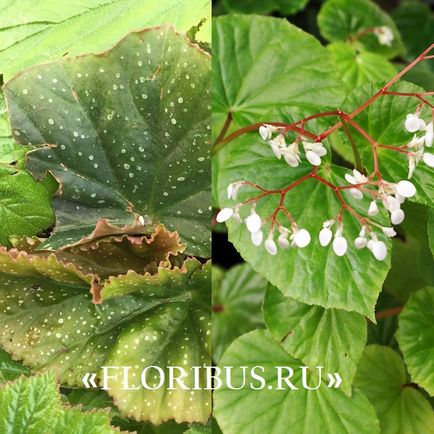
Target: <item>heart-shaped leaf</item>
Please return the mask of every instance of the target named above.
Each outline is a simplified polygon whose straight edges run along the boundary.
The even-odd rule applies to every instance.
[[[414,134],[407,131],[404,126],[406,115],[415,112],[420,102],[416,97],[407,97],[391,95],[383,95],[353,119],[379,144],[397,147],[408,144],[413,138]],[[408,155],[382,147],[378,149],[379,165],[383,178],[389,181],[397,182],[408,177],[409,167]],[[416,186],[417,194],[411,200],[434,207],[434,179],[432,169],[420,161],[410,181]],[[379,85],[367,84],[353,91],[348,97],[344,104],[345,109],[349,114],[378,91]],[[365,167],[373,168],[371,147],[366,139],[358,132],[353,129],[353,134],[361,153],[362,160]],[[391,91],[395,92],[412,93],[423,92],[422,88],[406,82],[399,82],[392,87]],[[420,116],[429,123],[432,116],[430,110],[426,110]],[[424,132],[417,132],[418,137],[423,136]]]
[[[64,3],[61,8],[55,1],[41,0],[36,7],[29,7],[27,0],[19,0],[2,6],[2,14],[0,18],[0,29],[2,36],[0,47],[0,73],[8,78],[31,65],[59,58],[66,55],[73,56],[78,54],[102,52],[108,49],[128,32],[151,26],[166,24],[174,25],[179,31],[186,32],[202,20],[207,20],[205,27],[200,29],[198,40],[210,42],[210,5],[208,0],[89,0],[84,3],[76,2]]]
[[[267,285],[267,281],[261,276],[256,273],[248,264],[241,264],[233,267],[225,273],[220,282],[213,286],[213,325],[212,329],[213,349],[213,358],[217,363],[226,349],[235,338],[249,331],[263,326],[263,317],[261,309],[263,299]]]
[[[434,316],[434,287],[429,287],[420,290],[411,295],[403,311],[399,317],[399,328],[396,336],[407,367],[413,381],[428,391],[431,396],[434,396],[434,324],[433,320]]]
[[[189,253],[207,256],[209,249],[210,198],[208,160],[210,103],[209,98],[210,56],[169,28],[162,27],[131,34],[104,55],[87,55],[35,67],[20,74],[6,85],[5,89],[14,135],[23,144],[50,144],[44,148],[36,150],[29,155],[28,167],[32,173],[41,176],[48,170],[61,182],[61,194],[54,202],[57,218],[56,231],[44,248],[71,245],[91,233],[100,218],[106,218],[119,225],[133,222],[133,213],[144,216],[145,224],[163,223],[171,230],[176,230],[187,243]]]
[[[0,390],[0,432],[7,434],[16,434],[21,433],[32,434],[65,432],[87,434],[109,434],[119,432],[118,430],[110,426],[110,418],[108,413],[100,410],[87,413],[80,409],[76,408],[62,407],[61,400],[53,375],[46,374],[27,378],[21,378],[12,383],[5,384]]]
[[[306,432],[317,433],[379,433],[379,427],[375,412],[365,396],[356,390],[351,399],[341,391],[328,388],[326,383],[315,390],[307,390],[301,387],[301,362],[286,353],[267,331],[257,330],[242,336],[233,342],[222,358],[220,365],[233,367],[230,380],[234,388],[243,383],[243,373],[242,366],[247,367],[246,386],[236,390],[228,388],[225,380],[223,386],[215,391],[215,417],[225,434],[244,434],[272,432],[276,434],[285,434],[289,431],[294,434],[301,434]],[[283,382],[282,390],[275,390],[279,386],[277,366],[294,368],[294,374],[289,381],[300,389],[292,390]],[[249,383],[258,388],[260,384],[258,380],[249,377],[250,370],[256,366],[264,367],[264,373],[258,369],[255,373],[265,379],[266,385],[259,390],[254,390],[249,387]],[[319,381],[315,378],[315,385]]]
[[[389,259],[383,262],[377,261],[367,249],[358,250],[351,244],[360,232],[360,223],[352,214],[344,213],[344,235],[349,244],[347,254],[341,258],[335,255],[330,245],[324,248],[320,246],[317,236],[322,227],[324,221],[335,218],[340,212],[340,204],[332,190],[314,179],[307,179],[286,194],[283,204],[290,212],[298,227],[307,229],[312,235],[312,242],[305,248],[279,249],[276,257],[268,254],[263,246],[257,247],[253,246],[250,233],[245,225],[232,219],[227,222],[230,240],[244,258],[256,270],[286,295],[308,304],[317,304],[327,308],[336,308],[358,312],[373,319],[375,303],[389,268]],[[303,162],[298,168],[292,168],[284,161],[276,158],[267,144],[261,142],[259,136],[250,134],[238,139],[232,143],[219,175],[218,188],[221,206],[233,206],[234,202],[227,199],[226,190],[230,183],[238,181],[249,181],[270,190],[280,190],[310,173],[313,166]],[[317,173],[337,185],[346,185],[343,176],[345,171],[340,167],[324,162]],[[265,220],[279,206],[280,194],[273,194],[259,201],[256,208],[259,215]],[[366,217],[369,204],[369,199],[354,200],[348,192],[344,191],[345,200]],[[242,202],[258,196],[258,190],[246,186],[240,190],[237,202]],[[242,220],[250,214],[250,206],[242,206],[241,211]],[[268,222],[262,228],[266,238],[272,223]],[[379,215],[379,222],[384,226],[390,225],[383,215]],[[281,224],[288,227],[289,223],[284,216],[280,218]]]
[[[375,408],[380,422],[381,434],[412,434],[429,433],[434,425],[434,413],[428,400],[408,382],[405,367],[401,357],[391,348],[377,345],[370,345],[366,348],[355,379],[355,384],[368,398]]]
[[[330,52],[342,79],[348,92],[361,85],[371,82],[389,81],[397,72],[395,66],[382,56],[374,53],[363,50],[359,51],[347,43],[341,42],[335,42],[328,45],[327,48]]]
[[[309,114],[331,107],[336,108],[343,98],[341,85],[327,52],[316,39],[292,25],[286,20],[267,17],[251,16],[228,16],[215,19],[213,29],[213,134],[219,134],[228,116],[232,119],[233,127],[236,128],[257,122],[276,120],[267,118],[270,112],[279,108],[285,111],[302,108]]]
[[[339,372],[343,381],[341,387],[347,394],[351,394],[352,382],[366,342],[367,334],[367,326],[365,318],[357,313],[347,312],[337,309],[327,309],[317,306],[310,306],[285,296],[275,287],[269,285],[264,301],[264,315],[266,326],[287,352],[309,366],[323,366],[327,372]]]
[[[405,51],[399,32],[390,16],[371,0],[327,0],[323,4],[318,16],[318,23],[321,35],[329,41],[350,40],[350,41],[356,37],[355,44],[360,44],[369,51],[380,54],[388,58],[391,58]],[[393,39],[389,44],[380,44],[379,40],[370,29],[377,27],[382,27],[386,26],[393,32]]]
[[[99,305],[92,304],[89,290],[92,277],[79,272],[73,265],[60,263],[53,254],[48,257],[22,253],[0,252],[0,307],[0,319],[4,325],[0,338],[0,342],[5,350],[35,370],[52,370],[64,385],[80,386],[83,375],[88,372],[100,373],[101,366],[133,366],[135,371],[139,369],[138,360],[143,367],[154,365],[165,367],[169,365],[182,366],[209,364],[209,329],[210,280],[208,273],[209,265],[203,269],[199,261],[193,259],[187,260],[181,268],[168,269],[160,267],[157,274],[137,274],[131,271],[122,276],[110,278],[103,290],[103,302]],[[175,389],[171,395],[164,394],[167,384],[158,390],[123,390],[120,375],[110,392],[123,414],[138,420],[149,420],[157,424],[170,418],[190,422],[207,420],[210,410],[209,391],[203,390],[195,394],[192,401],[190,391]],[[155,400],[160,403],[158,408],[145,404]]]

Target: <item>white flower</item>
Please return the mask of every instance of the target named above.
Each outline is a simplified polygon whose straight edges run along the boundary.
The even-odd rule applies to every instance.
[[[297,167],[301,161],[299,156],[300,152],[299,153],[298,143],[294,142],[293,143],[281,151],[284,157],[284,158],[288,165],[292,167]]]
[[[389,195],[387,195],[383,197],[383,205],[387,210],[391,212],[400,208],[400,204],[401,205],[399,201],[396,197]]]
[[[266,250],[269,254],[274,256],[275,255],[277,254],[277,246],[273,239],[271,233],[265,242],[264,245],[264,246]]]
[[[243,185],[243,181],[237,181],[239,182],[234,182],[229,184],[227,188],[227,195],[228,199],[236,200],[237,198],[238,192],[242,185]]]
[[[260,217],[256,212],[254,208],[252,208],[251,213],[245,220],[245,223],[249,232],[254,233],[258,232],[260,230],[262,221]]]
[[[410,181],[404,180],[400,180],[402,181],[399,181],[396,187],[396,190],[398,194],[405,198],[409,198],[414,196],[416,193],[416,189],[414,185]]]
[[[306,154],[306,158],[309,162],[311,164],[315,166],[319,166],[321,163],[321,157],[325,156],[327,154],[327,150],[326,149],[321,142],[317,142],[313,143],[305,141],[304,140],[303,145]]]
[[[382,227],[382,232],[388,237],[392,237],[396,236],[397,233],[396,232],[392,227]]]
[[[405,216],[404,211],[401,209],[398,209],[391,211],[391,220],[392,224],[397,225],[399,225],[404,220]]]
[[[434,167],[434,154],[425,152],[423,155],[423,159],[424,163],[430,167]]]
[[[283,146],[285,146],[285,144],[282,145],[281,140],[278,140],[279,137],[282,137],[280,136],[279,135],[276,139],[268,141],[274,154],[278,159],[281,159]]]
[[[409,153],[411,154],[408,154],[408,168],[409,166],[408,175],[408,179],[411,179],[413,175],[416,168],[416,161],[413,153]]]
[[[370,249],[374,256],[377,260],[382,261],[386,258],[387,254],[387,248],[384,242],[374,239],[376,240],[372,240],[371,248]]]
[[[363,198],[363,192],[356,188],[351,188],[349,191],[352,196],[356,199],[360,199],[359,200]]]
[[[345,255],[348,245],[347,240],[341,235],[336,235],[333,241],[333,250],[336,255],[340,257]]]
[[[360,236],[355,239],[354,244],[357,249],[361,249],[365,247],[366,247],[367,243],[367,239],[365,237],[361,236]]]
[[[370,216],[374,216],[378,214],[379,210],[377,204],[378,203],[374,200],[372,201],[371,202],[368,211],[368,215]]]
[[[424,138],[425,146],[430,147],[432,147],[434,139],[434,131],[433,122],[429,122],[425,129],[426,132]]]
[[[419,118],[418,114],[408,114],[406,117],[405,124],[404,122],[405,127],[408,131],[413,133],[424,128],[425,127],[425,123]]]
[[[323,227],[319,234],[319,239],[320,245],[324,247],[329,245],[330,242],[332,238],[332,231],[327,227]]]
[[[286,249],[290,247],[290,244],[288,240],[287,236],[283,235],[285,234],[280,234],[277,240],[278,243],[281,248]]]
[[[216,217],[216,221],[219,223],[225,222],[226,221],[231,218],[234,213],[234,210],[231,208],[224,208],[220,210]]]
[[[256,246],[260,246],[263,240],[263,235],[262,231],[259,230],[258,232],[251,233],[251,239],[252,243]]]
[[[311,239],[310,233],[305,229],[298,230],[298,229],[294,231],[292,239],[294,244],[298,247],[303,248],[305,247],[310,243]]]
[[[368,182],[368,178],[361,173],[356,169],[353,169],[353,175],[347,173],[346,175],[345,173],[345,178],[347,181],[348,182],[353,185],[358,184],[362,184]]]
[[[273,133],[277,131],[277,128],[273,126],[268,124],[264,124],[259,128],[259,132],[261,136],[264,141],[271,139]]]
[[[144,217],[140,215],[138,219],[138,222],[143,226],[145,225],[145,221]]]
[[[375,29],[374,32],[377,36],[380,45],[391,46],[392,43],[394,39],[394,35],[390,27],[386,26],[382,26]]]

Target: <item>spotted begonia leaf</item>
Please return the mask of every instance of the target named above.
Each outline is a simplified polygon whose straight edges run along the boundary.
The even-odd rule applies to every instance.
[[[240,337],[228,348],[219,365],[233,367],[230,380],[233,387],[232,391],[225,381],[222,387],[215,391],[215,399],[214,414],[220,426],[225,434],[246,434],[271,432],[275,434],[287,434],[289,426],[291,433],[337,433],[342,434],[379,433],[379,424],[372,406],[363,394],[355,390],[351,398],[344,394],[341,390],[328,388],[325,380],[316,391],[301,387],[301,367],[303,363],[287,353],[268,331],[256,330]],[[281,382],[282,389],[276,390],[278,386],[278,367],[291,367],[295,373],[289,380],[299,390],[291,390],[289,386]],[[318,372],[313,375],[308,375],[307,384],[314,388],[318,383]],[[256,366],[255,373],[265,379],[262,389],[259,380],[251,377],[249,372]],[[246,367],[246,386],[241,388],[238,386],[244,382],[242,366]],[[249,384],[259,389],[253,391]],[[226,378],[223,372],[221,378]],[[257,367],[263,367],[263,371]],[[285,376],[287,372],[284,368]]]
[[[343,381],[341,387],[347,394],[351,394],[352,382],[366,342],[367,334],[367,328],[366,319],[358,313],[344,311],[337,309],[327,309],[317,306],[310,306],[285,296],[275,287],[269,286],[265,296],[263,309],[266,326],[288,353],[299,359],[308,366],[323,366],[327,372],[339,372]]]
[[[54,377],[49,374],[45,374],[28,378],[21,378],[12,383],[4,384],[0,390],[0,431],[4,434],[15,434],[24,433],[28,434],[55,433],[108,434],[120,431],[110,426],[110,418],[108,413],[100,410],[89,412],[85,412],[77,408],[63,407]]]
[[[209,267],[203,269],[199,261],[192,259],[186,261],[182,268],[169,269],[160,267],[157,274],[136,274],[133,270],[122,276],[110,278],[103,290],[103,303],[98,305],[92,303],[89,289],[92,277],[79,272],[72,264],[65,265],[55,259],[54,254],[47,258],[26,254],[14,255],[10,252],[0,252],[0,319],[3,325],[0,340],[2,347],[14,357],[35,370],[52,370],[63,384],[71,386],[80,386],[83,375],[88,372],[100,373],[100,366],[135,366],[139,369],[138,360],[143,367],[151,365],[164,366],[170,365],[185,366],[208,364],[209,355],[209,328],[210,279],[207,272]],[[207,420],[210,411],[209,392],[204,390],[193,394],[189,391],[175,390],[171,395],[163,393],[167,386],[155,391],[131,391],[121,390],[121,383],[116,382],[109,392],[123,413],[138,420],[149,420],[157,424],[170,418],[190,422]],[[158,409],[145,403],[154,401],[160,403]]]
[[[99,219],[105,218],[116,224],[132,223],[134,214],[143,216],[146,224],[164,223],[170,230],[176,230],[187,243],[189,253],[207,256],[209,251],[210,181],[208,160],[210,103],[209,96],[210,56],[170,28],[161,27],[130,34],[111,50],[101,55],[86,55],[32,68],[20,74],[6,84],[5,91],[13,132],[17,140],[23,144],[49,144],[45,147],[31,152],[28,157],[28,168],[35,175],[42,176],[49,170],[61,183],[59,197],[54,200],[57,220],[55,233],[43,247],[57,247],[71,244],[90,234]]]
[[[253,270],[249,264],[244,263],[234,266],[223,275],[220,282],[213,281],[213,314],[212,329],[213,351],[213,358],[217,363],[226,349],[235,338],[253,329],[262,328],[264,323],[261,308],[265,292],[267,285],[267,281]],[[213,271],[213,280],[218,272]]]
[[[184,33],[204,19],[206,23],[201,27],[197,40],[210,42],[210,4],[208,0],[94,0],[67,2],[60,7],[56,0],[40,0],[36,8],[31,0],[19,0],[14,2],[2,1],[1,5],[0,30],[2,34],[0,45],[0,73],[9,78],[14,74],[32,65],[51,60],[67,55],[72,56],[77,54],[102,52],[110,47],[128,32],[156,25],[171,24]]]
[[[353,119],[378,143],[384,145],[399,146],[408,144],[412,139],[414,134],[407,131],[404,126],[406,114],[415,113],[420,101],[414,97],[406,97],[390,95],[385,95],[377,100]],[[380,170],[384,179],[393,182],[397,182],[408,177],[409,167],[407,155],[389,149],[378,148]],[[417,166],[411,181],[416,186],[417,194],[411,200],[434,207],[434,182],[433,169],[429,167],[421,160]],[[366,84],[352,92],[344,103],[344,110],[348,113],[354,110],[366,101],[381,88],[378,84]],[[352,134],[356,141],[361,154],[362,161],[371,171],[373,166],[371,147],[366,139],[352,128]],[[399,82],[390,89],[395,92],[423,92],[422,88],[406,82]],[[432,113],[427,109],[422,112],[421,116],[427,123],[431,121]],[[421,131],[416,133],[420,138],[425,133]]]
[[[399,317],[399,328],[396,336],[407,367],[413,381],[421,387],[428,391],[431,396],[434,396],[434,337],[433,333],[434,327],[434,287],[429,287],[420,290],[411,295],[403,311]]]
[[[327,0],[323,4],[318,16],[318,23],[321,35],[329,41],[350,40],[354,37],[358,39],[352,42],[361,46],[369,51],[380,54],[388,58],[391,58],[405,51],[400,34],[395,24],[390,16],[371,0]],[[373,28],[387,26],[393,32],[393,39],[390,45],[384,44],[380,44],[378,38],[371,32],[367,32],[362,35],[360,33]]]
[[[434,412],[429,402],[422,393],[410,384],[408,378],[403,360],[395,351],[388,347],[377,345],[370,345],[365,348],[364,354],[356,375],[355,384],[368,398],[376,410],[380,423],[382,434],[418,434],[431,432],[434,425]]]
[[[288,192],[283,203],[291,213],[299,228],[305,228],[310,232],[312,239],[311,244],[302,249],[298,248],[279,249],[276,257],[268,254],[263,245],[256,248],[251,241],[251,235],[244,224],[232,219],[227,222],[229,238],[243,257],[256,270],[286,295],[304,303],[320,305],[327,308],[337,308],[350,311],[355,311],[374,319],[375,304],[390,265],[390,253],[385,261],[377,261],[367,249],[357,250],[352,243],[360,231],[360,222],[348,213],[344,213],[344,235],[348,242],[348,250],[346,255],[339,257],[334,254],[331,245],[325,248],[321,247],[318,240],[318,235],[324,221],[334,218],[340,213],[340,205],[332,190],[314,179],[309,179]],[[275,157],[269,145],[263,142],[258,134],[249,134],[233,142],[219,174],[218,188],[221,207],[230,206],[258,195],[258,190],[248,187],[242,187],[235,202],[227,199],[226,188],[230,183],[243,180],[252,182],[268,189],[280,189],[287,186],[312,170],[312,166],[304,161],[298,168],[291,168],[286,162]],[[338,185],[347,185],[342,175],[348,171],[328,162],[321,163],[318,174]],[[271,215],[279,204],[280,195],[276,194],[261,200],[257,203],[257,212],[264,219]],[[354,200],[348,192],[344,191],[343,196],[348,204],[366,217],[370,199]],[[384,226],[390,224],[381,212],[375,219]],[[243,206],[240,211],[243,219],[250,213],[250,206]],[[271,225],[268,221],[263,228],[264,236],[268,235]],[[280,217],[279,221],[285,226],[290,227],[286,217]],[[378,234],[386,243],[390,244],[382,234]]]
[[[344,97],[341,83],[337,76],[334,66],[327,52],[316,39],[292,25],[287,20],[256,16],[226,16],[215,19],[213,29],[213,136],[219,134],[229,114],[232,118],[232,130],[254,123],[280,120],[270,116],[270,111],[280,109],[285,112],[303,109],[307,115],[338,106]]]
[[[388,81],[397,73],[395,66],[385,58],[380,55],[363,50],[358,50],[347,43],[337,41],[326,46],[332,57],[348,92],[361,85],[371,82]]]

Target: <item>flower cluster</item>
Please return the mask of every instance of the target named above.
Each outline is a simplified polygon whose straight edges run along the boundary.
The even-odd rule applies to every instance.
[[[425,151],[425,147],[431,148],[434,140],[434,136],[433,119],[427,125],[424,120],[420,118],[420,113],[416,112],[417,113],[411,113],[406,116],[405,125],[406,130],[415,134],[411,140],[406,146],[408,153],[407,153],[409,169],[408,176],[409,180],[413,176],[416,166],[421,160],[430,167],[434,167],[434,154]]]
[[[263,140],[267,141],[276,157],[280,159],[283,157],[287,164],[292,167],[296,167],[300,164],[301,160],[299,145],[301,139],[307,161],[314,166],[319,166],[321,163],[321,158],[327,154],[327,151],[321,142],[310,142],[302,136],[300,136],[292,143],[288,145],[286,144],[284,128],[276,127],[272,125],[264,124],[259,128],[259,132]],[[272,136],[277,133],[274,137]]]

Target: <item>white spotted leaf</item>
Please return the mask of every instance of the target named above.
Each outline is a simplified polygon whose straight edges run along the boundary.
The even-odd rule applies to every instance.
[[[48,144],[28,154],[28,169],[39,178],[49,171],[60,181],[61,188],[54,202],[57,220],[55,232],[42,247],[56,249],[76,242],[93,231],[98,220],[105,218],[117,225],[133,224],[134,215],[141,215],[146,224],[162,223],[172,231],[177,230],[188,246],[188,253],[204,256],[209,255],[210,185],[208,148],[209,142],[210,101],[209,96],[210,56],[170,28],[162,27],[131,34],[106,53],[99,55],[85,55],[35,67],[20,74],[6,84],[5,91],[14,137],[22,144]]]
[[[96,372],[100,378],[102,366],[132,366],[130,377],[132,382],[141,377],[135,372],[141,366],[188,366],[210,364],[209,324],[210,284],[209,265],[203,266],[195,259],[186,260],[181,268],[160,268],[156,274],[138,274],[133,271],[109,279],[102,290],[102,304],[93,304],[90,292],[92,275],[83,274],[74,265],[61,263],[52,255],[42,258],[39,254],[8,252],[2,251],[0,255],[0,320],[3,324],[0,340],[1,346],[15,358],[36,371],[50,370],[64,386],[82,386],[81,379],[86,372]],[[179,422],[206,422],[210,413],[210,391],[203,390],[193,393],[177,388],[170,395],[165,393],[168,383],[154,391],[142,389],[135,391],[122,389],[122,375],[112,383],[110,393],[123,415],[156,424],[172,418]],[[150,371],[148,379],[151,383],[154,372]],[[191,386],[191,372],[190,377],[184,381]],[[157,410],[153,403],[160,402]]]

